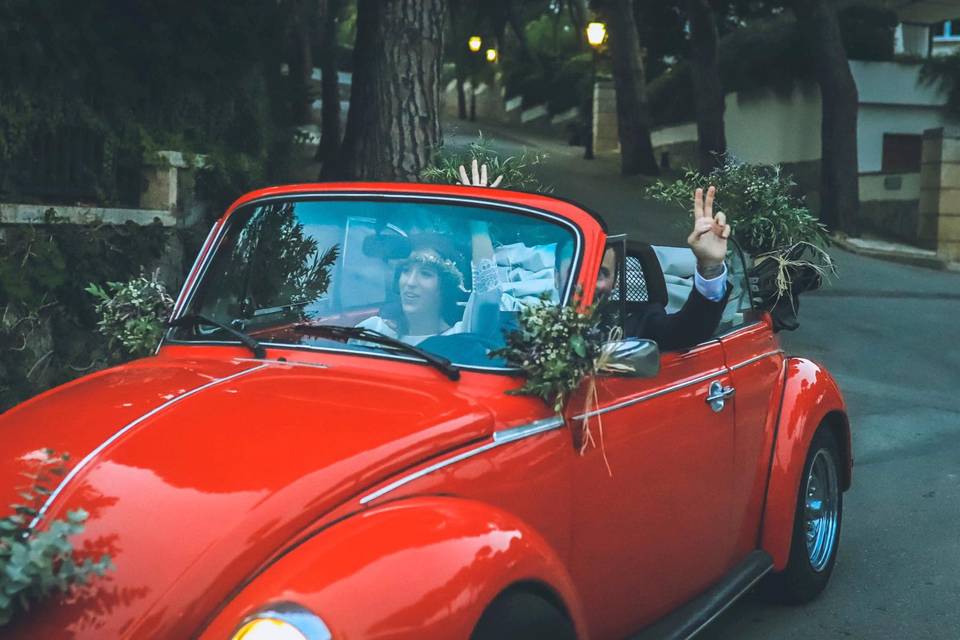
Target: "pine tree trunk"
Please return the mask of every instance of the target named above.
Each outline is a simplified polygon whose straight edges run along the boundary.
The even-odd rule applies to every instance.
[[[697,120],[698,142],[698,160],[700,173],[708,173],[722,163],[722,156],[726,151],[726,144],[724,124],[725,101],[719,73],[718,56],[718,36],[715,16],[708,0],[686,0],[686,12],[690,22],[691,36],[691,64]]]
[[[338,65],[337,22],[342,6],[342,0],[324,0],[321,4],[321,19],[322,24],[321,41],[321,98],[322,102],[321,123],[321,137],[316,156],[317,161],[322,162],[321,179],[325,179],[338,173],[336,165],[341,142],[341,118]]]
[[[341,154],[345,162],[345,179],[416,180],[441,140],[439,117],[440,87],[439,77],[443,45],[443,28],[446,6],[445,0],[359,0],[353,81],[347,127]]]
[[[630,0],[612,0],[609,4],[609,44],[612,56],[618,124],[618,133],[621,149],[621,174],[626,175],[644,174],[657,175],[659,170],[655,160],[650,135],[650,119],[645,96],[645,78],[638,37]]]
[[[313,64],[312,55],[312,28],[314,17],[309,9],[305,0],[295,0],[291,9],[291,50],[289,64],[289,77],[291,88],[291,123],[299,125],[310,123],[312,116],[312,104],[311,85]]]
[[[857,141],[858,94],[841,37],[835,4],[829,0],[794,0],[793,7],[801,31],[805,36],[812,55],[822,100],[820,220],[830,229],[842,231],[852,236],[859,235],[859,179]]]

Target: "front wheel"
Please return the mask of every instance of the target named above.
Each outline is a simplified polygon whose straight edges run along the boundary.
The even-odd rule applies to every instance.
[[[775,600],[786,603],[799,604],[810,601],[823,591],[833,571],[838,549],[842,517],[842,493],[840,487],[840,449],[835,436],[829,428],[821,427],[814,436],[805,462],[798,495],[789,560],[785,571],[767,576],[763,589]]]
[[[516,590],[509,590],[495,599],[484,613],[471,636],[471,640],[525,640],[542,638],[554,640],[575,640],[576,634],[572,622],[556,607],[543,598],[528,592]]]

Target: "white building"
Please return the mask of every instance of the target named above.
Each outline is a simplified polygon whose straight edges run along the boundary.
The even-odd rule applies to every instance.
[[[920,82],[920,62],[874,62],[851,60],[849,64],[859,93],[858,134],[858,158],[863,226],[911,242],[917,241],[923,134],[925,130],[960,124],[945,113],[946,97],[937,88]],[[816,83],[797,83],[788,97],[767,89],[726,95],[725,130],[729,153],[746,163],[779,164],[795,176],[814,208],[818,206],[821,147],[821,99]],[[902,22],[897,28],[895,44],[897,53],[917,57],[946,54],[960,49],[960,19],[943,21],[960,13],[960,2],[946,0],[918,2],[892,1]],[[696,164],[696,125],[692,122],[655,129],[651,138],[660,163],[671,168]]]

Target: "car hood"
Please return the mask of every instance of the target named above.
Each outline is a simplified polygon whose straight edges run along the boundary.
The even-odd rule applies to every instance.
[[[106,576],[24,618],[12,629],[15,637],[188,637],[246,576],[323,514],[372,485],[424,459],[490,434],[494,423],[488,410],[428,367],[411,367],[422,380],[400,380],[373,372],[276,362],[168,360],[152,358],[75,381],[0,415],[0,496],[13,503],[23,477],[47,447],[70,455],[65,475],[41,523],[81,507],[91,514],[84,532],[73,541],[88,554],[110,553],[116,568]]]

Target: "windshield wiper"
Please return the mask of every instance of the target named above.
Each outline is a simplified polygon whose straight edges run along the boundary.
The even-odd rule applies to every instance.
[[[249,335],[226,324],[200,314],[193,314],[180,317],[167,323],[167,326],[174,327],[191,327],[199,325],[213,326],[222,330],[236,338],[253,352],[255,358],[260,359],[266,359],[266,350],[256,339]]]
[[[293,329],[305,334],[340,340],[354,339],[393,347],[399,350],[418,356],[436,368],[447,377],[452,380],[458,380],[460,376],[460,369],[446,358],[429,352],[377,331],[360,327],[352,327],[333,325],[296,324]]]

